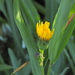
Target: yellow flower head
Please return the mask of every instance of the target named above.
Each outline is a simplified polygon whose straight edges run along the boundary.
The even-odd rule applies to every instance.
[[[54,29],[51,31],[49,27],[50,25],[50,23],[46,21],[45,23],[39,21],[36,25],[36,30],[37,34],[41,39],[46,40],[50,40],[52,37],[54,33]]]

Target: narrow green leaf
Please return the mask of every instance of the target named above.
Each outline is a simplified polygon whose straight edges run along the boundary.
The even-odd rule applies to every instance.
[[[10,48],[9,47],[8,51],[12,64],[14,67],[15,68],[17,69],[19,66],[17,63],[18,62],[14,54]],[[15,62],[14,63],[14,61],[15,61]]]
[[[4,60],[1,54],[0,55],[0,62],[2,65],[6,65],[5,64]],[[5,74],[8,75],[9,75],[9,72],[8,71],[4,71]]]
[[[20,5],[21,7],[22,15],[24,19],[24,20],[28,27],[29,29],[30,27],[30,30],[33,34],[36,38],[36,35],[35,30],[36,32],[35,28],[36,22],[40,20],[39,14],[38,14],[36,9],[31,1],[25,0],[19,0]],[[26,17],[26,18],[25,19],[25,17]],[[29,23],[27,23],[27,22],[28,22]]]
[[[28,18],[31,22],[33,25],[34,27],[35,24],[40,18],[38,14],[36,9],[31,1],[32,0],[28,1],[30,0],[19,0],[21,5],[22,6],[24,11],[25,11],[25,15],[26,14]]]
[[[1,54],[0,55],[0,62],[1,64],[5,64],[3,58]]]
[[[0,71],[3,71],[13,69],[13,67],[8,65],[0,65]]]
[[[4,6],[4,0],[1,0],[0,3],[0,10],[4,9],[3,4]]]
[[[13,35],[14,43],[16,47],[16,49],[18,52],[19,50],[22,56],[24,60],[25,59],[24,55],[25,56],[23,49],[22,51],[21,42],[21,37],[19,33],[18,29],[14,20],[13,10],[12,6],[13,8],[13,5],[12,0],[5,0],[6,5],[7,7],[7,11],[9,20],[8,21],[11,26]],[[17,43],[17,44],[16,45],[16,43]]]
[[[44,15],[45,15],[45,9],[42,5],[35,1],[33,1],[34,4],[38,11]]]
[[[28,50],[28,51],[30,58],[31,65],[32,71],[34,75],[42,75],[41,72],[41,68],[38,61],[36,57],[34,56],[37,51],[37,48],[32,35],[29,31],[24,23],[21,13],[19,8],[19,4],[18,0],[14,0],[14,15],[15,21],[19,30],[24,41]]]
[[[46,10],[45,11],[46,15],[45,13],[45,19],[50,22],[51,22],[51,26],[52,25],[54,17],[57,11],[58,5],[57,0],[53,1],[55,0],[45,0]]]
[[[61,72],[63,71],[64,68],[67,67],[66,63],[67,64],[66,60],[67,60],[64,52],[60,56],[54,65],[54,64],[52,69],[54,73],[55,73],[56,75],[60,75]],[[56,67],[58,67],[56,68]],[[57,69],[57,68],[59,68]],[[62,64],[62,65],[61,65]]]
[[[33,27],[32,24],[25,13],[24,9],[21,7],[21,11],[24,21],[27,26],[28,30],[32,33],[31,34],[35,34],[35,33],[32,27]],[[34,36],[35,36],[36,35],[34,35]]]
[[[6,0],[0,0],[0,12],[1,10],[7,19],[7,14],[5,8],[4,1]]]
[[[74,3],[74,0],[63,0],[61,1],[57,14],[56,15],[53,26],[55,29],[54,35],[53,38],[50,40],[50,42],[49,42],[49,56],[50,56],[50,59],[52,61],[55,62],[63,50],[70,36],[71,36],[71,34],[74,27],[73,26],[72,27],[69,27],[65,31],[62,31],[62,30],[65,24],[66,24],[67,19],[72,6],[73,6]],[[67,7],[66,4],[67,4]],[[66,9],[68,9],[66,10]],[[69,29],[71,29],[69,30]],[[65,38],[65,37],[67,37]],[[70,4],[70,5],[69,5]],[[70,25],[69,25],[70,26]],[[71,31],[70,31],[71,30]],[[63,42],[64,42],[64,43]]]
[[[75,68],[71,59],[67,51],[65,49],[64,51],[66,56],[68,60],[73,73],[73,75],[75,75]]]
[[[74,27],[75,27],[74,22],[71,22],[70,24],[66,29],[64,33],[61,41],[59,46],[56,58],[57,59],[62,52],[64,48],[68,42],[69,39],[73,31]]]
[[[75,26],[74,23],[75,23],[75,19],[73,18],[72,22],[69,24],[65,31],[61,40],[57,54],[56,59],[56,61],[58,57],[59,57],[67,43],[72,33]],[[74,2],[70,11],[69,16],[70,17],[75,13],[74,8],[75,8],[75,4]]]
[[[10,49],[8,49],[9,57],[10,55],[11,62],[14,68],[15,71],[20,65],[20,61],[19,63],[15,56],[12,50]],[[20,75],[20,71],[19,73],[14,74],[16,75]]]
[[[64,75],[69,68],[70,67],[66,67],[60,75]]]
[[[75,45],[72,39],[70,39],[67,45],[68,48],[73,61],[75,64]]]

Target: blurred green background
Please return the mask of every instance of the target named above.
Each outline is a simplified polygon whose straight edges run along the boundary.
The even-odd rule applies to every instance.
[[[29,54],[27,48],[26,44],[25,44],[23,39],[22,38],[15,21],[14,16],[14,10],[15,10],[17,10],[16,8],[18,7],[15,7],[15,9],[14,8],[15,5],[17,5],[15,2],[15,0],[0,0],[0,75],[9,75],[16,69],[25,62],[30,60]],[[61,1],[64,2],[64,1],[60,0],[22,0],[22,3],[21,0],[18,0],[20,3],[21,1],[20,6],[22,15],[25,21],[25,23],[28,28],[28,29],[31,33],[35,39],[34,41],[36,42],[37,36],[36,38],[35,28],[36,22],[40,21],[38,20],[45,21],[49,21],[51,26],[52,27],[54,19],[60,5]],[[72,30],[70,38],[65,48],[60,56],[53,66],[52,70],[51,75],[75,75],[75,31],[74,27],[75,23],[75,18],[74,18],[71,24],[72,26],[73,24],[73,30]],[[33,75],[32,70],[30,63],[28,65],[23,68],[23,69],[13,75]],[[70,9],[68,17],[67,21],[70,17],[71,16],[75,13],[75,0],[72,0],[72,4],[67,3],[66,6],[69,5],[71,5],[71,11]],[[48,66],[46,66],[45,71],[46,74],[47,70]],[[60,14],[64,12],[63,9],[60,13]],[[69,3],[70,0],[66,0],[66,1],[68,1]],[[70,7],[65,7],[65,8],[69,8]],[[66,9],[65,13],[68,10]],[[65,5],[61,6],[64,7],[64,6]],[[61,17],[63,17],[62,15]],[[59,24],[61,24],[60,22]],[[66,14],[65,15],[66,17]]]

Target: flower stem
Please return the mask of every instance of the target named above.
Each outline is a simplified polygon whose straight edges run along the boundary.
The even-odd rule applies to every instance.
[[[52,69],[52,65],[49,65],[47,73],[47,75],[50,75]]]
[[[42,75],[44,75],[44,67],[42,65]]]

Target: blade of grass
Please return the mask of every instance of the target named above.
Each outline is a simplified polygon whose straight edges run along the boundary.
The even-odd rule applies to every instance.
[[[1,64],[5,64],[3,58],[1,54],[0,55],[0,62]]]
[[[7,65],[0,65],[0,71],[3,71],[12,69],[14,67]]]
[[[67,51],[65,49],[64,51],[66,56],[70,64],[70,66],[74,75],[75,75],[75,68],[71,59]]]
[[[60,43],[61,43],[59,46],[57,54],[56,59],[59,57],[67,43],[68,43],[68,41],[72,33],[75,26],[73,20],[68,27],[66,29],[63,35],[62,39]]]
[[[24,9],[21,7],[21,11],[24,21],[28,29],[29,29],[30,32],[31,32],[31,34],[33,34],[35,36],[35,34],[31,24],[32,25],[26,14],[25,13]],[[32,30],[33,30],[33,31]]]
[[[66,67],[60,75],[64,75],[69,68],[70,67]]]
[[[13,65],[15,71],[20,65],[20,64],[16,58],[12,50],[9,48],[8,50],[9,56],[11,60],[12,65]],[[21,75],[20,72],[18,73],[18,72],[14,74],[16,75]]]
[[[33,27],[34,25],[35,27],[35,24],[40,18],[38,14],[36,9],[31,1],[27,0],[19,0],[21,5],[22,6],[24,11],[25,11],[25,13],[31,22]],[[33,16],[34,16],[34,17],[33,18]]]
[[[72,33],[72,31],[74,27],[73,27],[70,29],[71,31],[69,31],[69,34],[68,31],[65,31],[65,33],[63,34],[62,30],[64,25],[66,24],[67,18],[68,18],[69,12],[70,12],[71,8],[73,6],[74,3],[74,0],[63,0],[61,1],[57,14],[56,14],[55,20],[54,20],[54,24],[53,25],[54,28],[55,28],[55,32],[53,38],[50,40],[50,42],[49,42],[49,50],[48,51],[49,51],[49,55],[50,55],[50,60],[54,62],[56,58],[60,55],[64,47],[64,48],[69,38],[68,37],[70,37],[71,34],[70,33]],[[65,41],[63,42],[64,39],[66,35],[67,40],[65,39]],[[67,6],[66,6],[66,3],[67,3]],[[59,53],[58,55],[57,53]],[[69,29],[66,29],[69,30]],[[68,9],[66,10],[66,9]],[[65,34],[65,33],[67,33]],[[61,47],[63,47],[61,48]],[[51,53],[51,52],[53,52]],[[56,57],[56,56],[58,56]],[[70,4],[70,5],[69,4]],[[69,25],[70,26],[70,25]],[[70,27],[69,28],[70,28]],[[62,32],[62,33],[61,33]],[[61,35],[61,36],[60,36]],[[64,36],[63,35],[64,35]],[[63,38],[64,37],[64,38]],[[63,38],[63,39],[62,38]],[[61,42],[62,41],[62,42]],[[62,44],[63,44],[63,45]],[[59,48],[60,48],[60,49]],[[60,51],[60,52],[59,52]]]
[[[75,6],[75,2],[72,6],[71,11],[70,9],[69,18],[71,15],[70,21],[72,19],[72,22],[71,22],[69,26],[68,24],[68,27],[66,29],[64,34],[63,35],[62,41],[59,47],[59,49],[57,53],[57,57],[56,60],[58,58],[61,53],[63,49],[66,45],[72,33],[75,26],[74,24],[75,20],[75,18],[71,19],[73,18],[72,17],[74,16],[75,17],[74,15],[75,11],[74,10]],[[60,49],[61,47],[61,51]]]
[[[53,1],[55,0],[45,0],[46,10],[45,9],[46,15],[45,14],[46,19],[45,17],[46,20],[51,22],[51,26],[52,25],[54,17],[56,13],[58,6],[57,0]]]
[[[5,64],[4,60],[1,54],[0,55],[0,62],[3,66]],[[9,75],[9,72],[8,71],[4,71],[5,74],[8,75]]]
[[[31,29],[31,33],[33,30],[33,35],[36,36],[35,30],[36,32],[35,28],[36,22],[40,20],[40,18],[38,14],[36,9],[31,1],[25,0],[19,0],[21,8],[23,12],[21,13],[25,16],[24,17],[25,17],[26,14],[27,19],[29,24],[27,24]],[[24,18],[25,20],[24,21],[26,22],[26,19]],[[23,13],[24,13],[24,14],[23,14]]]
[[[34,4],[37,9],[41,14],[45,15],[45,7],[44,7],[35,1],[33,1]]]
[[[34,55],[37,51],[37,48],[32,35],[29,31],[24,23],[21,13],[19,8],[19,4],[18,0],[15,0],[14,3],[14,15],[15,21],[19,30],[24,41],[28,50],[28,51],[30,58],[31,65],[32,71],[34,75],[42,75],[41,70],[41,68],[38,61],[36,57],[34,57]]]
[[[74,27],[71,28],[69,27],[69,28],[67,28],[67,30],[65,30],[65,32],[64,31],[62,31],[63,28],[66,23],[70,11],[74,3],[74,0],[63,0],[61,2],[57,13],[55,18],[55,16],[54,23],[53,23],[53,28],[55,28],[55,32],[53,38],[50,40],[50,42],[49,42],[49,49],[48,49],[48,53],[49,53],[49,59],[50,59],[50,63],[53,64],[54,62],[56,62],[57,59],[57,60],[63,50],[66,44],[67,44],[67,42],[70,36],[71,36],[71,34]],[[69,31],[69,28],[71,29],[71,31]],[[49,65],[49,67],[52,65]],[[50,74],[50,71],[49,71],[49,74]],[[68,32],[70,32],[69,34]],[[67,3],[67,6],[66,6]],[[66,35],[66,38],[65,38]],[[71,4],[69,5],[69,4]],[[68,9],[66,10],[66,9]],[[63,36],[63,35],[65,35]],[[48,69],[49,70],[49,68]],[[69,25],[70,26],[70,25]],[[67,40],[66,39],[67,39]]]
[[[11,3],[11,0],[5,0],[6,3],[8,16],[9,20],[8,21],[11,26],[13,34],[14,39],[13,37],[14,41],[14,43],[16,47],[16,49],[18,52],[19,50],[22,56],[24,60],[25,59],[25,55],[23,49],[22,51],[21,42],[21,38],[18,30],[14,20],[13,10],[12,5],[14,3]]]
[[[75,63],[75,45],[72,39],[70,39],[67,45],[67,46],[69,50],[69,52],[71,56],[74,63]]]
[[[1,10],[7,19],[8,21],[7,15],[7,11],[6,13],[4,2],[6,0],[0,0],[0,12]]]
[[[66,60],[67,61],[66,56],[65,56],[65,53],[63,52],[58,59],[55,64],[53,64],[53,68],[52,69],[54,73],[57,75],[60,75],[61,72],[64,70],[65,67],[67,67],[66,63],[67,64]],[[58,67],[56,68],[56,67]],[[57,68],[59,68],[57,69]],[[62,64],[62,65],[61,65]]]

